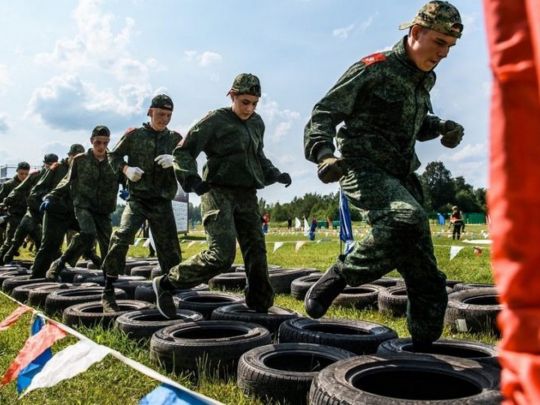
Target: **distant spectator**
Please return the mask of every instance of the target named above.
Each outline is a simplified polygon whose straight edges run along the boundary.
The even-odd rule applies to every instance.
[[[262,217],[262,229],[264,234],[266,234],[268,233],[270,217],[268,213],[265,213]]]
[[[460,239],[461,231],[464,230],[464,223],[463,216],[461,212],[458,207],[459,206],[453,206],[452,209],[452,213],[450,218],[450,222],[453,226],[452,239],[458,240]]]
[[[316,232],[317,226],[317,222],[316,218],[313,218],[310,225],[309,235],[309,239],[314,241]]]
[[[288,217],[287,222],[287,227],[289,231],[292,227],[292,218]]]

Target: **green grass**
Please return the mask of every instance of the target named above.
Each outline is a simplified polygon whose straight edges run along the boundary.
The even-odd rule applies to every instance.
[[[0,404],[137,404],[140,399],[160,383],[133,370],[111,356],[107,356],[104,361],[94,365],[86,372],[70,380],[64,381],[52,388],[42,389],[33,392],[19,401],[14,383],[0,389]],[[117,330],[89,329],[80,327],[79,331],[95,341],[117,350],[129,357],[153,368],[193,390],[228,404],[264,404],[255,398],[246,396],[236,387],[234,379],[223,381],[204,374],[197,383],[188,375],[176,375],[168,373],[150,360],[147,347],[138,345]],[[267,238],[268,262],[283,267],[310,267],[324,270],[334,261],[339,251],[339,242],[334,231],[318,231],[316,241],[308,243],[295,253],[295,241],[307,239],[299,232],[289,232],[285,229],[272,229]],[[489,245],[481,245],[484,254],[477,256],[473,254],[473,245],[458,241],[452,241],[446,233],[433,238],[439,266],[447,275],[449,279],[485,283],[492,282]],[[8,330],[0,333],[0,373],[4,372],[22,347],[29,333],[30,314],[26,314],[15,326]],[[374,311],[362,311],[346,308],[332,307],[328,313],[329,318],[356,319],[380,323],[396,330],[400,337],[408,336],[405,319],[386,316]],[[196,230],[181,240],[182,254],[184,259],[202,250],[206,245],[203,232]],[[488,334],[474,335],[463,333],[455,333],[445,330],[443,337],[472,340],[492,344],[496,343],[496,338]],[[305,315],[302,303],[289,296],[279,295],[276,299],[276,305],[293,309]],[[17,307],[9,300],[0,295],[0,321]],[[481,232],[486,230],[484,226],[469,225],[464,239],[481,239]],[[76,342],[76,338],[68,337],[55,345],[53,351],[57,351]],[[453,260],[449,261],[449,251],[452,244],[466,247]],[[147,255],[147,248],[137,247],[130,250],[130,256],[140,257]],[[279,250],[273,252],[274,242],[287,242]],[[241,264],[242,258],[238,250],[236,262]],[[22,258],[32,257],[28,252],[22,252]],[[359,226],[360,235],[366,231],[363,227]],[[188,244],[193,241],[198,242],[187,248]],[[398,276],[393,271],[390,276]],[[439,227],[433,229],[439,232]]]

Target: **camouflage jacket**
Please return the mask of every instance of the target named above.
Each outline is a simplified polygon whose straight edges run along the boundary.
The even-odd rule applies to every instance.
[[[20,214],[22,211],[23,215],[26,212],[27,206],[31,192],[40,179],[47,173],[47,169],[43,168],[38,171],[30,172],[26,179],[11,191],[8,196],[5,200],[5,205],[12,207],[17,207],[16,212]]]
[[[337,146],[347,164],[362,166],[376,166],[399,178],[404,178],[421,166],[415,152],[415,142],[429,140],[437,137],[440,119],[433,114],[429,93],[435,83],[436,77],[434,72],[424,72],[418,69],[407,56],[404,37],[389,51],[374,54],[364,58],[350,67],[329,92],[315,105],[312,116],[305,129],[304,140],[305,155],[308,160],[316,162],[323,156],[334,151],[333,138],[337,136]],[[336,134],[336,126],[342,122],[344,124]]]
[[[55,188],[66,175],[69,169],[69,159],[62,159],[58,164],[49,168],[32,189],[28,198],[28,205],[29,209],[35,212],[38,212],[43,199],[49,192]],[[63,209],[67,210],[71,209],[71,201],[67,201]]]
[[[86,153],[82,153],[74,157],[68,173],[62,180],[55,189],[50,192],[49,196],[59,199],[63,199],[70,194],[74,207],[86,208],[90,211],[102,214],[110,214],[115,210],[118,190],[118,180],[116,175],[110,165],[107,158],[101,161],[97,160],[94,156],[91,148]]]
[[[109,161],[113,169],[121,175],[123,167],[127,164],[132,167],[140,167],[144,172],[141,179],[137,182],[127,181],[130,197],[145,200],[161,199],[172,200],[177,193],[177,183],[174,176],[173,168],[164,169],[154,160],[158,156],[164,154],[172,154],[175,147],[183,137],[178,133],[168,129],[158,132],[153,130],[148,123],[141,127],[130,131],[123,135],[120,140],[109,154]],[[127,163],[126,163],[123,156],[127,156]]]
[[[22,183],[16,174],[13,178],[5,182],[0,188],[0,203],[3,203],[6,198],[11,192],[14,189]],[[22,211],[23,215],[26,210],[26,203],[24,199],[19,199],[19,201],[13,201],[14,205],[5,204],[9,212],[13,214],[18,214]]]
[[[174,151],[174,163],[175,173],[184,190],[191,191],[190,185],[199,178],[196,159],[201,152],[205,152],[207,161],[203,168],[202,179],[212,185],[247,188],[262,188],[266,185],[274,183],[279,171],[263,153],[263,138],[265,126],[260,116],[255,113],[247,120],[243,121],[229,108],[222,108],[211,112],[204,118],[192,127],[182,142]]]

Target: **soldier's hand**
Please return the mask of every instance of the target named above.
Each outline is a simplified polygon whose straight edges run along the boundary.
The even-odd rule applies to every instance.
[[[169,168],[173,166],[173,155],[169,154],[164,154],[157,156],[154,160],[165,169]]]
[[[463,137],[464,133],[464,128],[459,124],[453,121],[450,120],[446,121],[441,121],[440,126],[440,131],[442,135],[440,141],[442,145],[449,148],[453,148],[457,147],[460,143]]]
[[[39,208],[39,212],[42,213],[47,210],[50,204],[50,200],[49,198],[45,198],[41,204]]]
[[[292,181],[291,176],[287,173],[281,173],[277,176],[276,181],[278,182],[285,185],[285,187],[287,187],[291,185]]]
[[[119,192],[119,197],[124,200],[127,200],[129,196],[129,191],[126,189],[121,189]]]
[[[123,171],[124,173],[129,180],[133,182],[137,182],[141,179],[143,174],[144,174],[144,171],[138,167],[133,167],[125,165]]]
[[[317,174],[320,180],[324,183],[330,183],[338,181],[342,177],[344,173],[342,167],[341,160],[332,155],[330,155],[322,158],[318,165],[318,169]]]
[[[191,188],[196,194],[200,196],[210,191],[210,186],[207,182],[200,180],[199,181],[194,183],[191,187]]]

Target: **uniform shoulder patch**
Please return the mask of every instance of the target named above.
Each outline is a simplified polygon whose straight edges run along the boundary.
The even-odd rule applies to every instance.
[[[380,52],[378,52],[365,57],[361,59],[361,62],[366,66],[368,66],[376,63],[381,62],[387,59],[387,57],[384,53]]]

